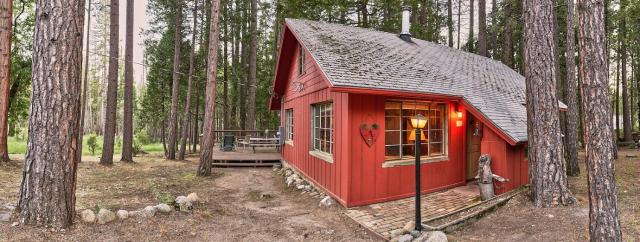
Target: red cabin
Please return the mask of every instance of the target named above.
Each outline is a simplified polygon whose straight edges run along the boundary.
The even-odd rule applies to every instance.
[[[414,152],[415,132],[409,119],[420,113],[427,118],[427,124],[422,134],[422,193],[428,193],[466,184],[476,176],[479,155],[491,154],[493,172],[510,180],[504,183],[496,182],[495,187],[498,194],[520,187],[528,182],[528,167],[525,152],[527,138],[524,77],[498,61],[418,39],[402,38],[395,34],[366,29],[312,21],[287,19],[283,28],[270,106],[271,110],[280,110],[285,140],[282,150],[284,162],[296,169],[310,181],[347,207],[363,205],[414,196]]]

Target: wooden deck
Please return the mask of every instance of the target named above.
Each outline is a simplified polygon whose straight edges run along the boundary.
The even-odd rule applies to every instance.
[[[224,152],[216,148],[213,153],[213,166],[222,167],[268,167],[281,162],[282,157],[280,152],[274,148],[256,148],[255,154],[249,146],[245,150],[241,147],[237,147],[235,151]]]

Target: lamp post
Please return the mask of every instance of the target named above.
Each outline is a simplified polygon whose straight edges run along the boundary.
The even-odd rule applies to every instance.
[[[415,176],[416,182],[415,200],[415,230],[420,231],[422,230],[421,221],[421,203],[420,199],[421,183],[420,185],[421,177],[421,160],[420,156],[421,152],[420,150],[422,137],[422,129],[426,126],[427,121],[423,115],[419,114],[411,119],[411,123],[414,129],[415,137]]]

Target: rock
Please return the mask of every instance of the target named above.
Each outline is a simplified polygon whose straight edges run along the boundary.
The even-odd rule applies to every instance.
[[[285,176],[288,177],[292,175],[293,173],[293,171],[289,169],[286,169],[284,173]]]
[[[11,212],[0,212],[0,222],[9,222],[11,217]]]
[[[414,238],[414,237],[408,234],[405,234],[397,238],[397,241],[400,242],[409,242],[413,240]]]
[[[407,232],[413,231],[415,228],[415,221],[410,221],[408,222],[404,225],[403,230]]]
[[[191,210],[192,208],[192,204],[188,198],[183,196],[180,196],[176,198],[176,203],[181,211],[185,212]]]
[[[280,164],[274,164],[273,166],[273,170],[274,172],[278,172],[282,167],[282,165]]]
[[[197,203],[199,202],[199,198],[197,194],[198,193],[191,193],[187,196],[187,200],[192,203],[192,204]]]
[[[260,199],[266,200],[268,199],[272,199],[274,196],[272,194],[268,193],[261,193],[260,195]]]
[[[141,210],[141,216],[147,218],[155,216],[155,214],[157,211],[157,209],[153,206],[148,206]]]
[[[158,211],[164,213],[169,213],[173,211],[174,209],[170,206],[166,204],[162,203],[157,205],[156,204],[155,209]]]
[[[125,210],[118,210],[116,213],[117,217],[121,220],[126,220],[129,216],[129,212]]]
[[[142,212],[139,210],[135,211],[132,211],[128,212],[128,217],[143,217]]]
[[[448,242],[448,240],[446,234],[440,231],[428,231],[430,232],[425,232],[419,237],[414,240],[414,241],[419,242]]]
[[[112,211],[102,208],[98,213],[97,220],[99,224],[105,224],[110,222],[116,219],[116,215]]]
[[[304,190],[305,189],[305,185],[298,185],[295,187],[299,190]]]
[[[188,201],[187,197],[183,196],[178,196],[175,200],[176,204],[179,204],[188,202]]]
[[[329,196],[325,196],[320,202],[319,206],[322,207],[328,207],[332,206],[336,204],[336,201],[332,198]]]
[[[416,238],[422,235],[423,234],[419,231],[417,230],[413,230],[408,233],[415,238]]]
[[[19,222],[14,222],[14,224],[13,222],[11,226],[14,227],[18,226],[19,224]]]
[[[81,220],[87,223],[94,223],[96,219],[96,215],[95,214],[92,210],[88,209],[86,209],[82,211],[80,215],[81,215]]]
[[[395,229],[390,232],[390,236],[391,238],[395,238],[400,236],[404,234],[406,233],[404,232],[407,232],[402,229]]]
[[[310,185],[305,185],[304,188],[304,190],[311,192],[313,191],[313,187]]]

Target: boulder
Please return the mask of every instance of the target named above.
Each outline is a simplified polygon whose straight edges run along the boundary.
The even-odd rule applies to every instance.
[[[86,209],[82,211],[80,215],[81,216],[81,220],[87,223],[93,223],[96,221],[96,217],[95,213],[91,210],[90,209]]]
[[[413,240],[414,238],[414,237],[408,234],[405,234],[397,238],[397,241],[400,242],[409,242]]]
[[[129,216],[129,212],[125,210],[118,210],[116,213],[117,217],[121,220],[126,220]]]
[[[410,221],[406,223],[402,229],[407,232],[410,232],[415,229],[415,221]]]
[[[426,232],[423,232],[421,236],[415,239],[414,241],[421,242],[448,242],[448,240],[446,234],[440,231],[430,231]]]
[[[336,204],[336,201],[332,198],[330,196],[326,196],[320,201],[319,206],[322,207],[328,207],[332,206]]]
[[[407,232],[402,229],[395,229],[390,232],[390,236],[391,238],[395,238],[400,236],[406,233]]]
[[[162,203],[155,206],[156,210],[162,213],[169,213],[173,211],[174,209],[170,206],[166,204]]]
[[[192,208],[192,204],[187,197],[181,196],[180,196],[176,198],[176,203],[181,211],[185,212],[191,210]]]
[[[286,169],[284,173],[285,176],[288,177],[292,175],[293,173],[293,171],[289,169]]]
[[[128,217],[143,217],[142,211],[141,210],[137,210],[135,211],[129,211],[128,213]]]
[[[107,209],[102,208],[98,213],[97,220],[99,224],[105,224],[115,220],[116,218],[116,214],[111,211]]]
[[[193,204],[197,203],[199,202],[199,198],[197,194],[198,193],[191,193],[187,196],[187,200]]]
[[[157,211],[157,209],[153,206],[148,206],[146,207],[140,211],[140,215],[143,217],[147,218],[155,216],[155,214]]]
[[[298,185],[295,187],[299,190],[304,190],[305,189],[305,185]]]

